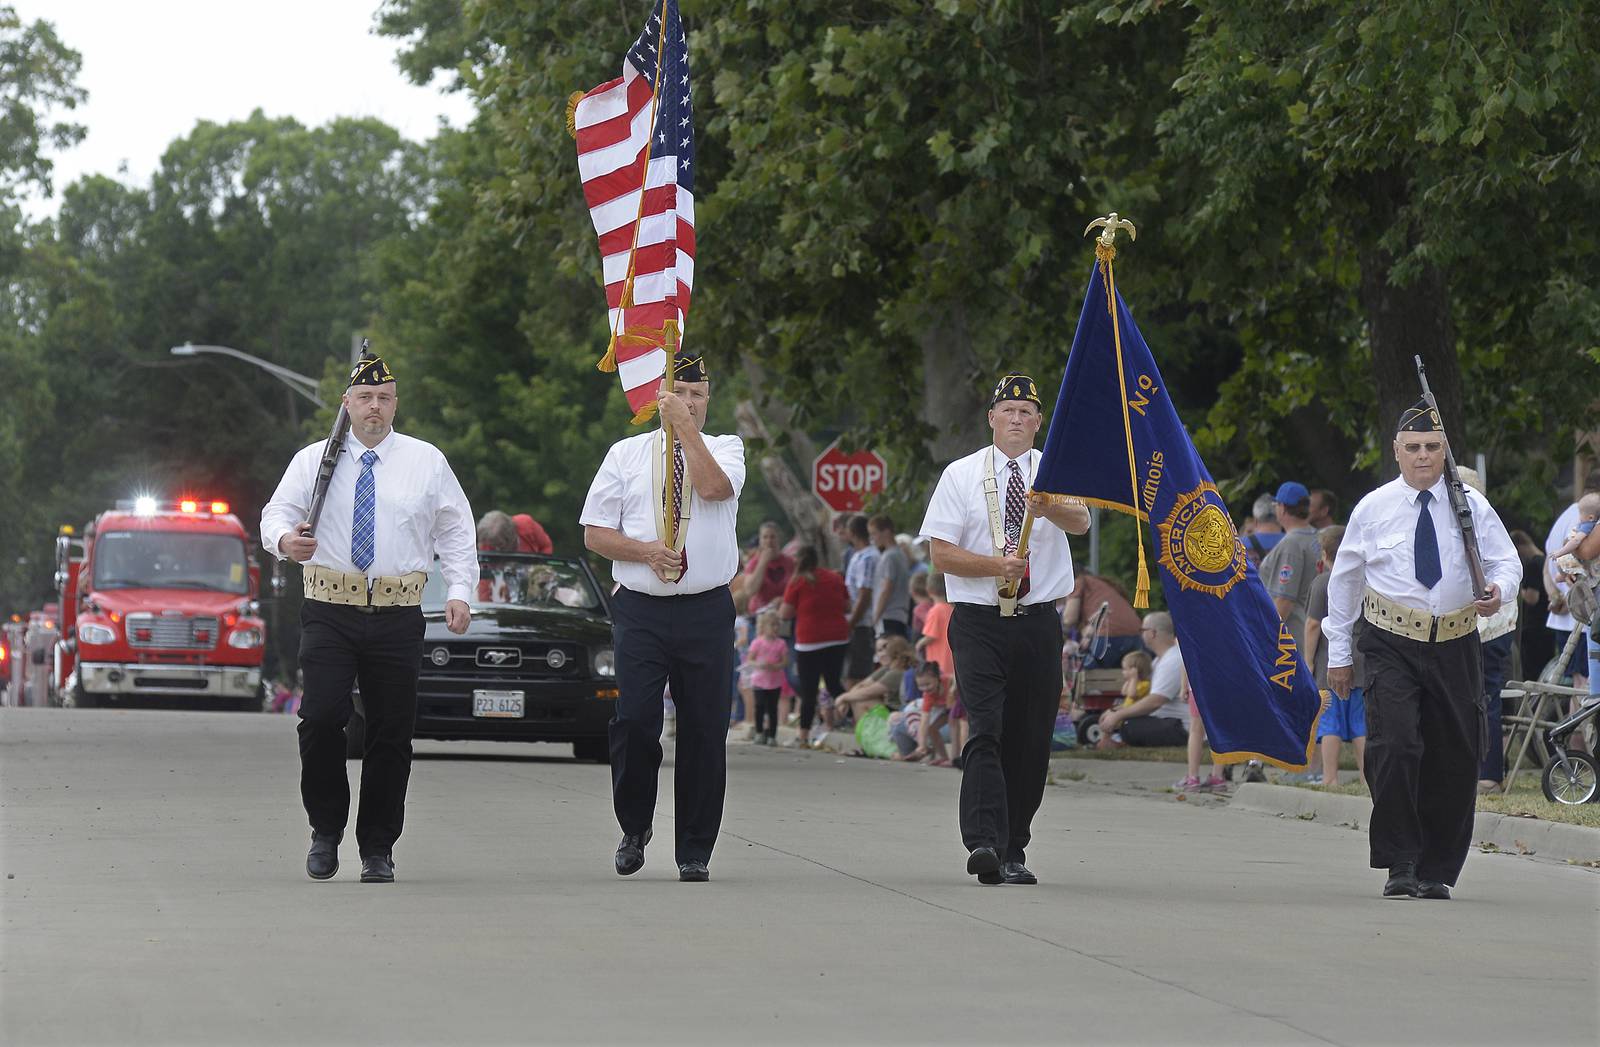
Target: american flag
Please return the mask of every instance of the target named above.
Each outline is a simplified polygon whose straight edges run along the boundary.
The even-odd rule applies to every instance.
[[[653,12],[623,62],[622,75],[589,91],[576,102],[572,118],[582,184],[600,245],[612,340],[600,367],[607,371],[613,360],[638,423],[651,416],[665,368],[664,322],[677,320],[680,332],[690,304],[695,250],[693,183],[695,152],[687,43],[676,0],[653,0]]]

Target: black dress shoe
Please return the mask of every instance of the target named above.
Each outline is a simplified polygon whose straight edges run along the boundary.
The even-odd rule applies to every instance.
[[[1450,900],[1451,896],[1450,887],[1440,882],[1428,880],[1418,880],[1417,897],[1425,899]]]
[[[326,880],[332,878],[337,872],[339,865],[337,850],[343,834],[321,833],[313,831],[311,846],[307,856],[306,869],[309,876],[317,880]]]
[[[999,872],[1003,883],[1013,885],[1034,885],[1038,883],[1037,877],[1020,862],[1005,862]]]
[[[693,860],[679,864],[679,879],[683,882],[707,882],[709,878],[709,872],[707,864],[701,861]]]
[[[984,885],[999,885],[1005,882],[1004,878],[1000,872],[997,871],[993,872],[986,872],[977,874],[976,878],[979,884]]]
[[[1001,864],[996,848],[984,846],[973,849],[969,854],[966,867],[968,873],[979,875],[999,872]]]
[[[648,829],[642,834],[625,834],[615,853],[615,867],[618,874],[625,876],[634,874],[644,866],[644,848],[651,841],[653,831]]]
[[[360,883],[394,883],[394,864],[391,855],[374,855],[372,856],[363,856]]]
[[[1404,862],[1391,867],[1389,877],[1383,889],[1383,897],[1418,897],[1419,883],[1415,873],[1414,862]]]

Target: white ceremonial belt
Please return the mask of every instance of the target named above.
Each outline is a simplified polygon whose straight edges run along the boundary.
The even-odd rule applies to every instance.
[[[370,579],[363,573],[344,572],[308,563],[303,566],[304,598],[332,604],[360,607],[418,606],[427,577],[426,572],[418,571],[399,576],[381,576]]]
[[[1443,642],[1456,639],[1476,631],[1478,615],[1474,606],[1470,605],[1438,617],[1396,602],[1367,587],[1363,597],[1363,618],[1377,629],[1422,642]]]

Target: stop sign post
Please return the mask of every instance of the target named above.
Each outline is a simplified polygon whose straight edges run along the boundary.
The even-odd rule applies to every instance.
[[[868,496],[883,492],[886,479],[886,463],[880,455],[870,450],[844,452],[835,442],[816,458],[813,467],[812,485],[814,493],[836,512],[859,512],[864,506]]]

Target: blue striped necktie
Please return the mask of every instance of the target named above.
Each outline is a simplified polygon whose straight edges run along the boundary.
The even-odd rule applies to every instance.
[[[1431,589],[1442,578],[1442,567],[1436,531],[1429,506],[1433,497],[1431,491],[1420,491],[1417,497],[1419,510],[1414,539],[1414,565],[1415,577],[1424,587]]]
[[[362,470],[356,482],[354,504],[351,544],[352,561],[359,570],[366,571],[374,561],[375,531],[375,479],[372,468],[379,458],[374,450],[368,450],[361,456]]]

